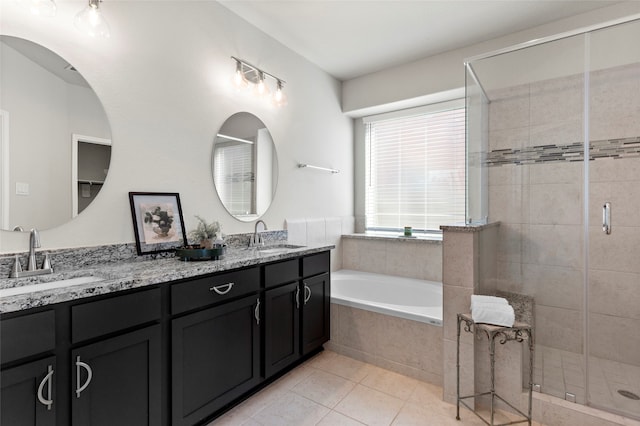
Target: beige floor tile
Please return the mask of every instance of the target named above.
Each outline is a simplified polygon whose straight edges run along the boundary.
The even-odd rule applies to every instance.
[[[360,383],[363,385],[385,393],[405,401],[410,397],[418,385],[419,381],[397,373],[377,367],[373,367],[369,373]]]
[[[273,383],[286,389],[290,389],[294,387],[302,381],[319,370],[307,364],[302,364],[286,374]]]
[[[309,363],[310,366],[329,372],[355,382],[359,382],[367,376],[373,367],[372,365],[332,352],[325,351],[318,357],[312,359]]]
[[[329,413],[329,409],[319,404],[292,392],[288,392],[251,417],[262,426],[296,426],[315,425],[324,417]]]
[[[390,425],[400,410],[403,405],[403,401],[399,399],[378,391],[358,384],[334,409],[341,413],[357,420],[371,426],[384,425]]]
[[[240,416],[249,417],[260,411],[271,404],[278,399],[285,395],[287,391],[284,387],[278,386],[274,383],[251,397],[236,407],[230,412],[228,414],[234,413]]]
[[[424,382],[418,382],[411,395],[408,400],[408,402],[420,405],[421,404],[427,404],[434,401],[442,401],[443,393],[443,387]]]
[[[350,392],[356,384],[342,377],[326,372],[320,370],[316,370],[291,389],[291,391],[327,407],[332,408]]]
[[[335,411],[331,411],[328,415],[323,418],[318,424],[318,426],[361,426],[364,424],[351,418],[339,413]]]

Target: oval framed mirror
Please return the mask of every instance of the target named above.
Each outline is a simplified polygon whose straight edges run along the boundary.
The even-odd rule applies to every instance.
[[[96,197],[105,181],[111,159],[111,130],[104,108],[94,91],[76,69],[60,56],[45,47],[25,39],[4,35],[0,35],[0,126],[0,206],[0,229],[9,230],[49,229],[67,223],[84,210]]]
[[[253,114],[246,112],[239,112],[229,117],[223,124],[215,137],[212,156],[212,173],[215,187],[219,198],[226,209],[232,216],[241,221],[248,222],[256,220],[264,214],[271,204],[276,192],[278,176],[278,161],[275,146],[270,133],[263,122]]]

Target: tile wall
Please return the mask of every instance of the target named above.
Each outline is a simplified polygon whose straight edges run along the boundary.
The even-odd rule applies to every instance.
[[[489,118],[490,152],[487,157],[489,168],[489,219],[502,222],[498,234],[497,289],[528,294],[535,297],[536,343],[545,348],[557,349],[566,354],[582,354],[583,348],[585,251],[588,247],[589,342],[591,355],[634,366],[640,366],[640,312],[637,308],[640,302],[640,222],[637,218],[640,206],[640,66],[636,64],[591,72],[589,87],[589,130],[591,145],[589,167],[589,195],[584,192],[585,167],[582,161],[584,83],[582,75],[544,81],[490,92]],[[611,202],[613,232],[609,235],[602,233],[602,204]],[[584,399],[584,381],[578,380],[564,386]],[[584,217],[583,205],[585,195],[589,196],[588,218]],[[588,241],[584,235],[584,222],[589,219]]]

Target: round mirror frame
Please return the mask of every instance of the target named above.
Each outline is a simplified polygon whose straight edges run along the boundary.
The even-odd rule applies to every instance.
[[[4,145],[4,153],[9,154],[9,143],[12,147],[11,156],[0,154],[1,167],[9,170],[0,181],[0,196],[7,205],[0,214],[0,232],[6,231],[55,228],[71,221],[96,199],[107,176],[111,161],[111,127],[102,104],[94,91],[80,73],[61,56],[50,49],[35,42],[22,38],[1,34],[3,66],[9,67],[9,75],[37,75],[37,82],[15,79],[11,85],[13,90],[3,90],[2,112],[3,128],[10,127],[11,133],[6,132],[0,140],[0,148]],[[61,108],[52,94],[47,97],[40,94],[49,93],[65,93],[67,97],[74,96],[77,114],[67,107]],[[70,117],[71,129],[59,130],[57,116],[48,113],[63,110]],[[95,164],[95,170],[85,168],[79,163],[87,155]],[[53,161],[56,165],[55,174],[44,175]],[[45,145],[32,142],[27,149],[24,140],[45,140]],[[24,119],[22,104],[28,108],[29,120]],[[17,172],[26,168],[32,171],[28,176]],[[50,123],[46,126],[32,124],[34,120],[41,123]],[[36,196],[40,193],[46,194],[42,201]],[[72,124],[77,123],[90,122],[89,126]],[[38,216],[38,212],[45,212],[46,216]],[[50,199],[55,200],[53,205],[46,201]],[[38,105],[32,108],[28,105]]]
[[[276,193],[278,177],[278,162],[276,148],[270,133],[265,124],[258,117],[248,112],[239,112],[232,115],[223,123],[214,139],[211,161],[212,176],[218,197],[228,213],[236,219],[243,222],[250,222],[258,219],[268,210]]]

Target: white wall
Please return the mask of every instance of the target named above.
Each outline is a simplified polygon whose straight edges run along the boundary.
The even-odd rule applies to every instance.
[[[342,103],[343,111],[348,115],[356,118],[354,133],[355,202],[356,232],[364,232],[365,198],[365,138],[363,121],[357,118],[369,115],[412,107],[464,97],[465,76],[464,61],[472,57],[534,39],[550,36],[574,29],[607,21],[634,14],[640,13],[640,1],[630,1],[558,21],[507,36],[430,57],[356,78],[343,82]],[[637,38],[630,37],[626,40],[619,40],[614,44],[616,48],[626,53],[631,48],[628,44]],[[499,69],[511,72],[513,68],[505,66],[501,68],[493,65],[483,73],[483,82],[486,76]],[[484,214],[470,214],[473,220],[480,219]],[[503,73],[496,81],[503,82],[506,78]],[[509,74],[509,80],[521,73]],[[544,49],[540,49],[541,55],[545,54]]]
[[[343,83],[342,107],[345,113],[355,117],[380,112],[379,106],[396,103],[397,109],[424,104],[424,97],[461,88],[465,85],[464,61],[475,56],[535,39],[552,35],[630,15],[640,13],[640,1],[627,1],[572,17],[556,21],[527,30],[430,57],[349,80]]]
[[[76,67],[93,87],[103,104],[111,125],[113,148],[109,176],[96,201],[71,223],[41,233],[43,248],[87,246],[134,241],[128,197],[128,191],[179,192],[187,229],[195,226],[194,214],[222,222],[224,233],[251,232],[254,224],[240,222],[228,215],[215,193],[211,176],[210,161],[214,136],[227,117],[239,111],[248,111],[258,116],[269,128],[277,149],[279,165],[278,189],[272,205],[263,218],[271,229],[283,228],[285,216],[349,216],[353,214],[353,157],[351,120],[342,114],[340,106],[340,83],[307,61],[248,24],[215,2],[165,1],[161,2],[106,2],[100,7],[111,25],[112,37],[107,40],[91,40],[78,33],[73,25],[73,17],[84,5],[79,2],[58,2],[58,16],[47,19],[32,17],[11,2],[3,3],[0,27],[2,33],[30,39],[58,53]],[[231,55],[242,58],[286,80],[287,106],[277,110],[250,96],[238,95],[229,84],[235,68]],[[0,251],[25,250],[28,236],[4,232],[0,236]],[[342,173],[336,175],[297,168],[298,161],[340,169]]]

